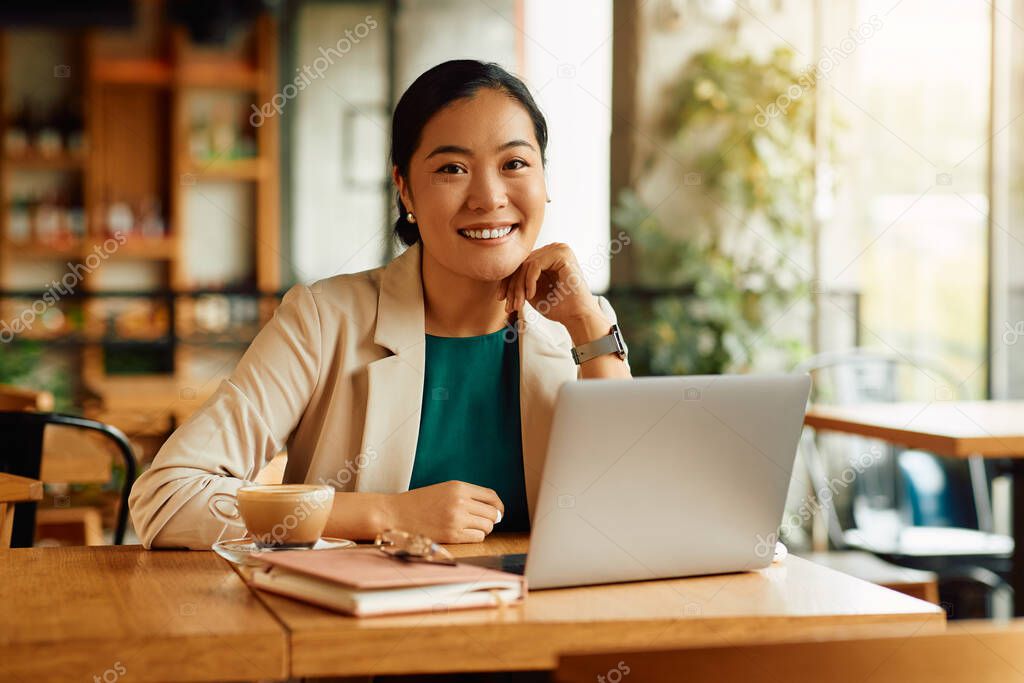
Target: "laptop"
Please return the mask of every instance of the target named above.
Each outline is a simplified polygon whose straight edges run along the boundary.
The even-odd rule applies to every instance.
[[[788,490],[810,387],[809,375],[690,376],[568,382],[559,390],[539,495],[531,517],[530,553],[459,560],[525,574],[530,590],[745,571],[766,567],[771,563]]]

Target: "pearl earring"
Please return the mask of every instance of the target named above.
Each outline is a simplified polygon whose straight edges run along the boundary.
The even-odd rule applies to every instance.
[[[416,221],[414,214],[411,212],[406,213],[406,218],[407,222],[411,223],[415,223]]]

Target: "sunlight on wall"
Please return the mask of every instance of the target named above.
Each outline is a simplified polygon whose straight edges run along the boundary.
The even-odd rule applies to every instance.
[[[609,202],[609,181],[611,110],[612,4],[610,0],[567,0],[555,3],[538,0],[525,0],[525,43],[526,80],[549,124],[548,189],[552,199],[538,243],[565,242],[573,248],[592,290],[603,291],[608,287],[610,272],[608,257],[610,233]]]

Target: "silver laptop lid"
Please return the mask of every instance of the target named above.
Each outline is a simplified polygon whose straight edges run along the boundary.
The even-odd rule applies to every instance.
[[[642,378],[630,380],[588,380],[563,384],[558,397],[539,496],[535,507],[526,574],[531,589],[750,570],[768,565],[775,545],[767,542],[780,525],[810,386],[808,375],[746,375]]]

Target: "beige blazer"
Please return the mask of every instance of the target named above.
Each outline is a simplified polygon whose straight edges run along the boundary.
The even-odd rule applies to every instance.
[[[232,372],[203,406],[175,431],[159,451],[151,467],[134,484],[129,504],[136,531],[145,546],[207,548],[215,541],[241,530],[223,525],[208,513],[208,500],[216,492],[233,492],[253,479],[276,454],[287,448],[286,483],[329,483],[339,491],[396,492],[408,490],[416,449],[423,389],[424,353],[424,304],[420,270],[421,250],[417,243],[384,267],[291,287],[273,317],[259,333]],[[519,336],[522,443],[528,503],[531,513],[537,500],[554,402],[560,384],[578,377],[567,330],[527,305],[517,325],[506,333]],[[607,301],[598,297],[603,310],[613,322],[616,316]]]

